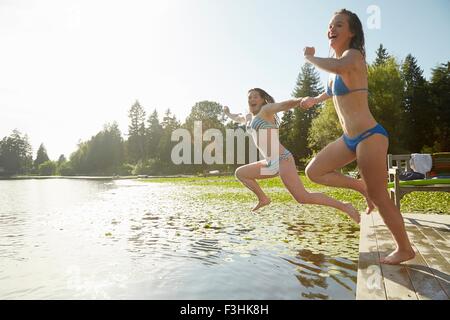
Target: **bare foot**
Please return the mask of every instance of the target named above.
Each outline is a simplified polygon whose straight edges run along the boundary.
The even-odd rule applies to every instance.
[[[358,225],[360,222],[360,215],[358,211],[354,207],[351,203],[345,203],[345,207],[343,211],[349,215],[351,219],[355,221]]]
[[[415,257],[415,253],[413,249],[405,251],[400,251],[397,249],[394,251],[386,257],[380,260],[381,263],[385,264],[396,265],[401,263],[412,259]]]
[[[265,198],[267,199],[259,200],[259,202],[252,210],[252,211],[256,211],[261,208],[271,203],[271,200],[269,198]]]

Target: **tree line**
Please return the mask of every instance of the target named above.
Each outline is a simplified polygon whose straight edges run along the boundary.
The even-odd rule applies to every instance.
[[[88,140],[80,143],[68,159],[62,154],[56,162],[49,159],[45,146],[41,144],[34,158],[28,136],[16,130],[0,141],[0,175],[34,174],[39,175],[141,175],[194,174],[210,170],[233,171],[237,165],[218,164],[208,165],[204,164],[176,165],[171,162],[171,150],[178,142],[171,140],[172,132],[179,128],[186,129],[193,134],[195,121],[202,121],[202,131],[212,128],[218,129],[225,134],[225,129],[238,129],[239,125],[229,121],[223,115],[223,107],[219,102],[207,101],[196,102],[183,124],[168,108],[164,113],[161,120],[155,108],[148,116],[144,107],[137,100],[128,110],[129,124],[125,138],[116,122],[105,124],[102,130]],[[450,150],[450,61],[441,64],[432,69],[430,81],[425,78],[416,58],[409,54],[400,62],[388,53],[387,49],[380,45],[376,53],[376,59],[368,65],[369,106],[376,120],[388,130],[390,137],[389,153],[406,153],[417,152],[430,153]],[[290,110],[283,114],[280,130],[280,140],[293,154],[299,168],[303,169],[311,158],[322,148],[343,134],[331,99],[324,103],[305,111],[301,109]],[[311,64],[305,63],[301,68],[292,95],[293,97],[316,96],[324,90],[317,71]],[[235,143],[234,156],[238,157]],[[248,162],[249,156],[247,150],[245,157]],[[252,142],[246,140],[247,146]],[[209,144],[203,141],[203,146]]]

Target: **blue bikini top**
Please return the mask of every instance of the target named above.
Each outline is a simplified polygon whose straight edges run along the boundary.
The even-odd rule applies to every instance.
[[[359,91],[368,91],[368,89],[366,88],[361,88],[357,89],[349,90],[343,81],[342,77],[336,74],[335,73],[332,83],[332,87],[330,87],[329,83],[328,83],[326,92],[328,96],[340,96],[345,95],[352,92]],[[330,74],[330,78],[331,80],[331,76]]]

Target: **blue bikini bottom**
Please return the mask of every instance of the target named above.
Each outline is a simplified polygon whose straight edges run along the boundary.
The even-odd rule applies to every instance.
[[[345,134],[342,136],[344,141],[346,145],[351,151],[356,152],[357,145],[362,141],[366,139],[374,134],[381,134],[387,137],[388,137],[388,134],[384,127],[379,124],[376,125],[376,126],[362,133],[354,138],[350,138],[346,135]]]

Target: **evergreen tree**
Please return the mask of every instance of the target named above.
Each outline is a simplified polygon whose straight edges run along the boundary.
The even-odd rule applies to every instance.
[[[318,113],[317,108],[311,108],[307,110],[296,108],[293,112],[294,116],[293,119],[288,115],[284,118],[285,122],[283,125],[284,128],[291,126],[287,121],[293,121],[292,129],[290,138],[282,137],[288,141],[287,147],[293,154],[295,159],[300,162],[303,167],[311,155],[311,151],[308,147],[308,132],[311,126],[311,121]],[[299,97],[316,96],[324,91],[323,87],[320,82],[320,78],[318,73],[313,65],[309,63],[305,63],[302,67],[297,79],[296,86],[293,92],[293,96],[297,98]]]
[[[380,45],[376,52],[376,58],[374,64],[374,66],[380,66],[387,62],[390,57],[390,56],[388,53],[386,47],[385,49],[381,43]]]
[[[161,171],[166,173],[175,170],[174,166],[171,159],[171,153],[173,146],[177,143],[171,141],[172,132],[177,129],[180,128],[180,124],[175,115],[171,113],[170,109],[167,109],[164,115],[163,120],[161,124],[163,130],[159,145],[158,144],[159,158],[163,167]]]
[[[429,130],[432,132],[434,137],[428,141],[427,146],[430,147],[432,152],[441,152],[450,150],[450,72],[450,60],[433,69],[430,84],[430,107],[435,111],[431,114],[428,113],[422,116],[429,121],[428,126]]]
[[[42,142],[37,152],[37,154],[36,158],[34,162],[34,169],[37,173],[37,169],[38,170],[40,165],[45,162],[50,160],[47,154],[46,148],[45,147],[43,143]]]
[[[63,163],[65,163],[67,160],[64,154],[61,154],[58,159],[57,164],[60,165]]]
[[[143,160],[146,156],[147,152],[146,151],[145,135],[146,137],[145,119],[146,115],[145,111],[137,100],[132,106],[129,111],[129,118],[130,120],[127,145],[128,156],[131,163],[137,163],[138,160]]]
[[[294,118],[294,113],[292,110],[284,111],[281,121],[279,133],[280,142],[287,148],[290,150],[295,143],[293,140],[293,136]]]
[[[405,139],[405,147],[411,152],[420,152],[424,145],[431,139],[433,139],[432,131],[429,130],[429,121],[428,117],[424,117],[427,113],[429,117],[433,111],[429,103],[428,84],[426,80],[423,76],[423,72],[418,65],[416,59],[409,53],[403,63],[401,68],[403,81],[405,86],[403,104],[403,120],[402,133]]]
[[[157,113],[156,108],[149,117],[147,121],[146,144],[147,144],[148,158],[153,159],[157,158],[158,154],[158,146],[163,132],[163,128],[159,121],[158,113]]]

